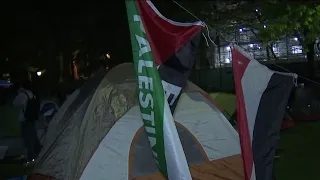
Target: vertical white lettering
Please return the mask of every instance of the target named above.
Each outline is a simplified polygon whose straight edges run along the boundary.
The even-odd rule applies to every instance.
[[[154,113],[155,112],[151,111],[150,115],[148,114],[141,113],[142,119],[146,121],[150,121],[151,126],[155,126],[154,119]]]
[[[152,151],[155,158],[155,162],[159,167],[159,162],[157,160],[157,153],[153,151]]]
[[[156,138],[154,137],[148,137],[151,147],[154,147],[156,144]]]
[[[134,21],[141,23],[140,24],[140,28],[145,34],[145,30],[143,24],[139,15],[134,15],[133,17]]]
[[[139,89],[148,89],[152,91],[153,91],[153,83],[152,78],[145,76],[138,76]],[[143,86],[144,83],[144,88]]]
[[[151,134],[156,134],[156,132],[154,127],[149,127],[145,126],[146,133],[147,132]]]
[[[139,60],[138,63],[138,73],[142,73],[143,69],[143,67],[145,67],[152,68],[153,66],[153,62],[151,61]]]
[[[136,39],[138,43],[140,48],[139,51],[139,57],[140,57],[144,54],[150,52],[151,50],[150,46],[147,40],[144,38],[138,35],[134,35],[136,36]]]
[[[154,156],[157,158],[157,154],[155,151],[152,151]],[[158,165],[158,162],[156,158],[156,162]]]
[[[144,108],[148,108],[149,104],[151,107],[152,109],[154,105],[153,102],[153,98],[151,94],[149,92],[144,98],[144,95],[140,90],[139,95],[139,99],[140,105]]]

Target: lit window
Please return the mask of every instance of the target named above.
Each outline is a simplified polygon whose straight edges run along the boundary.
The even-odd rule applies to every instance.
[[[274,53],[277,54],[279,53],[279,48],[278,47],[274,47],[272,48]]]
[[[292,53],[295,54],[301,54],[302,52],[302,46],[292,46]]]

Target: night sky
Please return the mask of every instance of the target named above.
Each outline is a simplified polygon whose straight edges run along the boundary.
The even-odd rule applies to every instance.
[[[1,26],[0,30],[1,36],[0,40],[1,44],[0,49],[0,61],[4,61],[5,57],[10,57],[10,60],[16,62],[26,62],[40,66],[47,66],[55,60],[55,55],[61,52],[69,54],[74,50],[78,48],[84,49],[90,53],[99,53],[110,52],[114,61],[121,62],[131,61],[131,47],[124,1],[99,1],[99,3],[95,3],[91,1],[84,2],[54,1],[47,2],[43,1],[34,2],[24,1],[6,1],[5,6],[1,6]],[[163,11],[170,8],[166,8],[164,3],[154,2],[165,15]],[[172,9],[173,3],[169,2]]]
[[[114,60],[121,61],[127,61],[131,56],[130,41],[124,2],[112,1],[112,5],[109,1],[101,1],[98,3],[83,3],[79,1],[78,3],[58,3],[56,0],[49,3],[42,1],[35,3],[24,1],[19,2],[9,1],[6,5],[1,7],[1,20],[2,24],[0,29],[1,35],[1,61],[5,57],[9,57],[15,61],[37,61],[34,64],[45,65],[44,59],[50,60],[57,52],[66,51],[70,53],[77,48],[83,48],[90,52],[101,53],[106,52],[110,52]],[[42,62],[37,62],[41,59]]]

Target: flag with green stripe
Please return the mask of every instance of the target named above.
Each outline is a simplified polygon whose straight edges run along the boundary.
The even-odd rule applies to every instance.
[[[142,119],[145,127],[155,160],[161,173],[170,179],[191,179],[187,161],[180,141],[170,108],[170,105],[175,104],[183,87],[187,80],[187,76],[193,65],[195,53],[187,44],[197,44],[203,24],[199,23],[176,23],[165,18],[158,12],[150,1],[138,0],[140,1],[127,0],[126,5],[131,39],[133,60],[137,79],[137,90]],[[168,28],[175,31],[180,36],[167,32],[167,34],[175,35],[171,38],[158,29],[157,25],[164,29]],[[170,48],[162,46],[158,38],[161,37]],[[179,63],[182,65],[170,66],[168,63]],[[177,44],[171,41],[179,41]],[[171,74],[171,78],[167,77]],[[179,52],[182,48],[182,52]]]

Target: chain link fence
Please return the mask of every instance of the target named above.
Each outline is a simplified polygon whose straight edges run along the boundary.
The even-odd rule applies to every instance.
[[[209,32],[211,38],[214,43],[204,41],[199,49],[199,55],[196,62],[196,69],[191,73],[190,80],[197,84],[199,86],[208,91],[222,91],[233,92],[233,86],[232,59],[230,42],[235,42],[255,59],[266,65],[272,69],[279,71],[284,71],[275,65],[276,64],[281,65],[287,69],[300,75],[307,76],[307,57],[306,52],[299,41],[299,37],[291,36],[284,37],[270,45],[268,48],[262,46],[261,42],[256,37],[256,32],[247,28],[241,28],[239,29],[234,29],[231,31],[225,31],[222,37],[214,31]],[[319,40],[317,39],[314,45],[315,55],[315,67],[320,61]],[[209,43],[209,46],[205,45]]]

